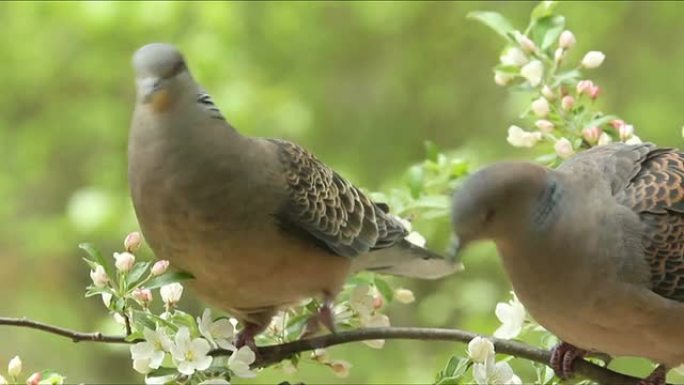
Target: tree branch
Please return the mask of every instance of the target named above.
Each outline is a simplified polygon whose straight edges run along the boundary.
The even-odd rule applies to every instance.
[[[259,359],[253,366],[258,367],[267,367],[290,357],[297,353],[343,344],[367,340],[382,339],[400,339],[434,341],[452,341],[466,343],[479,334],[453,329],[402,327],[387,327],[385,328],[367,328],[341,332],[275,345],[262,346],[258,348]],[[14,326],[34,329],[68,338],[75,342],[81,341],[107,343],[129,344],[136,341],[127,341],[125,336],[104,335],[100,332],[84,333],[23,318],[0,317],[0,325]],[[641,379],[612,371],[584,360],[575,360],[573,367],[576,373],[595,381],[606,384],[637,384]],[[515,341],[490,338],[494,344],[497,352],[525,359],[544,364],[549,364],[550,352]],[[218,349],[210,353],[215,356],[228,355],[232,352]]]

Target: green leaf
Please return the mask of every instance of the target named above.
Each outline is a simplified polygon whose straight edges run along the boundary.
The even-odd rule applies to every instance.
[[[437,161],[438,157],[440,154],[440,150],[436,144],[434,142],[430,141],[425,141],[424,143],[426,155],[426,159],[428,159],[432,161]]]
[[[100,295],[104,293],[111,293],[111,290],[107,287],[102,287],[102,288],[91,285],[89,287],[88,285],[86,292],[85,297],[91,297],[96,295]]]
[[[558,4],[556,1],[541,1],[533,10],[531,14],[531,20],[534,21],[547,17],[552,15],[556,8]]]
[[[115,272],[112,268],[111,264],[108,263],[100,252],[93,244],[89,243],[83,243],[78,246],[82,250],[86,251],[91,258],[90,260],[100,265],[102,265],[105,271],[110,278],[111,279],[116,276]]]
[[[452,356],[443,370],[439,372],[436,384],[441,385],[455,385],[461,383],[460,379],[465,373],[469,367],[471,363],[469,359],[457,356]]]
[[[557,15],[559,16],[545,17],[536,21],[533,26],[531,32],[532,39],[540,46],[542,50],[545,50],[555,43],[565,26],[565,19],[563,16]]]
[[[374,281],[374,284],[377,289],[387,302],[391,302],[394,296],[394,291],[387,281],[386,281],[378,276],[377,275]]]
[[[148,289],[154,289],[170,283],[179,282],[185,280],[191,279],[195,278],[189,273],[181,271],[176,272],[170,272],[157,277],[151,279],[145,286]]]
[[[503,37],[510,41],[511,39],[509,33],[511,33],[515,30],[508,20],[502,15],[496,12],[486,11],[475,11],[468,13],[466,17],[469,19],[477,20],[490,28]]]
[[[512,65],[509,65],[499,64],[495,66],[494,70],[495,72],[499,72],[511,75],[519,75],[520,71],[520,67]]]
[[[587,123],[582,127],[586,128],[595,127],[599,127],[613,120],[618,118],[617,116],[613,115],[607,115],[599,117],[593,119]]]
[[[112,302],[112,310],[116,311],[114,312],[122,313],[125,306],[126,302],[124,298],[116,298],[116,300]]]
[[[580,71],[575,69],[576,70],[565,71],[567,72],[560,73],[554,77],[551,86],[552,89],[563,83],[579,79],[582,75]]]
[[[411,194],[413,198],[418,198],[423,189],[424,173],[423,168],[417,165],[413,165],[415,166],[410,167],[408,171],[408,184]]]
[[[135,283],[143,277],[146,273],[150,265],[150,262],[139,262],[134,264],[133,268],[127,273],[126,278],[126,284],[128,288],[132,288]]]

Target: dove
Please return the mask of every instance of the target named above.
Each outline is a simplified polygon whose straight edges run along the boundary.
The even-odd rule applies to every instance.
[[[511,161],[494,164],[471,175],[453,195],[452,219],[458,251],[463,250],[469,243],[480,240],[493,240],[515,292],[533,318],[562,341],[552,352],[550,364],[561,378],[571,376],[573,360],[591,353],[648,358],[659,365],[641,384],[663,384],[668,369],[684,363],[684,153],[675,149],[657,148],[652,144],[631,145],[615,143],[593,148],[571,157],[554,170],[531,163]]]
[[[406,240],[409,231],[399,218],[391,214],[386,204],[373,202],[359,189],[302,147],[284,140],[243,136],[227,122],[208,94],[193,78],[181,53],[172,44],[154,43],[138,49],[132,58],[137,94],[129,136],[128,167],[130,191],[135,212],[143,234],[156,256],[195,276],[191,283],[196,292],[208,302],[232,313],[244,324],[236,344],[254,346],[254,337],[266,328],[276,311],[308,298],[324,298],[317,320],[334,332],[331,303],[349,275],[364,270],[424,279],[438,279],[459,270],[461,265]]]

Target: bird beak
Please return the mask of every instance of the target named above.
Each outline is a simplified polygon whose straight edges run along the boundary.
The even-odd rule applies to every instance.
[[[447,254],[450,259],[454,260],[458,260],[461,252],[467,246],[467,242],[462,239],[455,234],[452,238],[451,245],[449,249]]]

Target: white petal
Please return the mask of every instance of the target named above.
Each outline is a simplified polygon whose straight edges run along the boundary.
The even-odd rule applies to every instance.
[[[210,333],[212,337],[216,339],[220,338],[225,339],[232,339],[234,335],[234,328],[228,319],[223,318],[216,321],[211,325],[210,329]]]
[[[140,358],[142,359],[137,359],[133,360],[133,366],[134,370],[142,374],[146,374],[152,371],[152,368],[149,367],[150,360],[146,358]]]
[[[362,342],[371,348],[380,349],[384,346],[385,342],[385,340],[379,339],[375,340],[366,340]]]
[[[214,342],[216,342],[218,346],[222,349],[233,351],[234,351],[237,349],[230,341],[223,339],[218,339]]]
[[[153,345],[146,341],[144,342],[140,342],[130,346],[131,359],[136,359],[149,358],[152,354],[154,350],[152,346]]]
[[[209,356],[201,356],[203,357],[199,357],[194,360],[194,365],[196,369],[201,371],[205,370],[210,367],[211,363],[212,363],[213,357]]]
[[[197,356],[203,356],[207,354],[211,349],[211,347],[206,339],[200,338],[196,338],[190,343],[189,350],[191,351]]]
[[[188,375],[192,375],[194,373],[195,369],[194,365],[191,362],[185,361],[178,363],[177,368],[180,373]]]
[[[245,364],[244,362],[236,361],[229,364],[229,368],[236,376],[244,378],[251,378],[257,376],[249,369],[249,365]]]
[[[198,384],[200,385],[230,385],[230,382],[222,378],[211,378],[203,381]]]
[[[244,363],[248,365],[252,364],[255,360],[256,358],[255,354],[249,347],[245,346],[243,346],[234,353],[232,354],[234,355],[236,360]]]
[[[153,368],[154,369],[158,369],[161,365],[164,359],[165,355],[166,354],[162,351],[155,351],[151,356],[149,360],[149,367]]]
[[[475,363],[472,370],[474,380],[475,380],[478,385],[488,385],[487,372],[485,364]]]
[[[514,375],[513,370],[507,362],[502,361],[495,364],[492,375],[491,374],[490,380],[492,383],[501,384],[507,384],[511,379]]]
[[[468,355],[473,362],[480,363],[484,363],[489,357],[493,357],[495,353],[494,345],[489,339],[478,336],[472,339],[468,344],[467,351]]]

